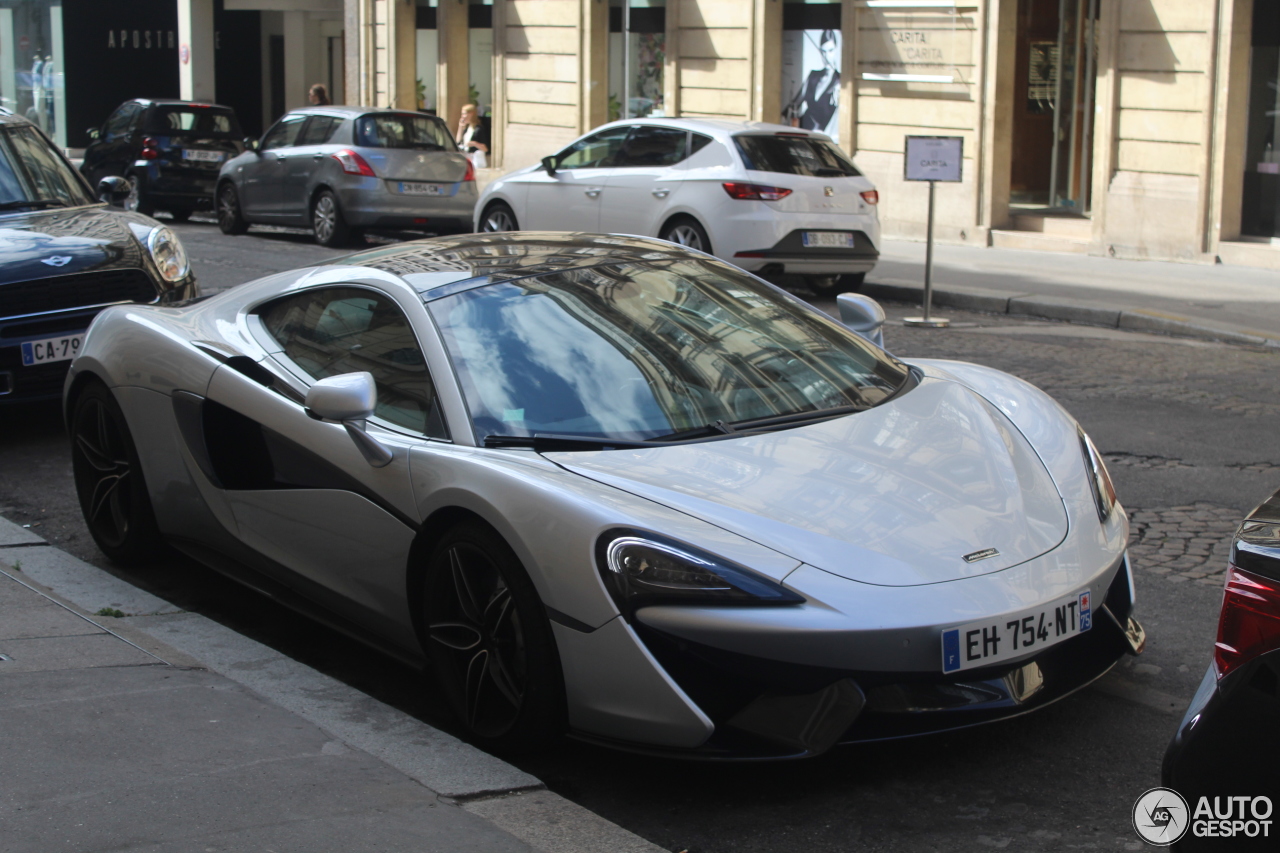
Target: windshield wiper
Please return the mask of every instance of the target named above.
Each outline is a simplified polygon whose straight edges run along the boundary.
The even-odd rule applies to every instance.
[[[600,437],[551,434],[540,433],[532,436],[517,436],[494,434],[485,436],[483,445],[487,448],[531,448],[536,452],[548,452],[590,449],[604,450],[654,447],[653,443],[644,441],[622,440]]]
[[[50,207],[67,207],[66,203],[59,199],[32,199],[28,200],[19,200],[0,203],[0,210],[4,210],[15,209],[25,207],[39,208]]]
[[[851,405],[798,412],[789,414],[727,422],[719,420],[713,423],[656,437],[650,441],[657,442],[678,442],[701,438],[748,433],[773,427],[794,426],[808,422],[827,419],[863,411],[868,407]]]

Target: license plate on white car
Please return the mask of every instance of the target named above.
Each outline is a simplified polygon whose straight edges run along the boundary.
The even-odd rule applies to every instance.
[[[805,231],[802,236],[803,246],[808,247],[854,248],[854,235],[850,232],[813,232]]]
[[[1041,607],[1010,616],[973,622],[946,630],[942,634],[942,669],[947,673],[988,666],[1044,649],[1091,629],[1092,619],[1090,590],[1062,598]]]
[[[195,149],[183,149],[183,155],[184,159],[193,161],[217,163],[222,161],[224,157],[224,152],[218,151]]]
[[[59,361],[70,360],[77,355],[83,340],[83,334],[71,335],[24,342],[20,344],[23,366],[30,366]]]
[[[399,182],[399,192],[403,194],[437,196],[444,194],[444,189],[441,185],[437,184],[414,182]]]

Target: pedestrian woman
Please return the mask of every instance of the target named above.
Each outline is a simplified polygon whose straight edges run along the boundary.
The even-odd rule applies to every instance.
[[[467,104],[463,106],[455,136],[456,141],[464,153],[471,161],[475,168],[487,168],[490,138],[489,132],[479,115],[475,104]]]
[[[331,104],[326,87],[322,84],[318,83],[310,86],[308,98],[311,105],[329,105]]]

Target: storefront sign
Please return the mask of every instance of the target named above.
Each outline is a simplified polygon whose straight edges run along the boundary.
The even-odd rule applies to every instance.
[[[974,33],[971,19],[952,10],[933,9],[914,11],[892,8],[870,8],[860,13],[858,54],[860,77],[865,80],[897,82],[963,83],[972,78]]]
[[[915,136],[906,136],[905,141],[904,172],[905,181],[929,181],[962,182],[963,137]]]

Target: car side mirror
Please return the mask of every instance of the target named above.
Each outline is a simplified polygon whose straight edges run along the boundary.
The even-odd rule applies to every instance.
[[[99,128],[95,127],[90,127],[86,132],[87,136],[92,140],[96,140],[100,138],[101,133]]]
[[[884,310],[877,301],[865,295],[850,293],[844,293],[837,296],[837,303],[841,322],[848,328],[883,349],[883,327],[886,317]]]
[[[259,148],[259,143],[257,139],[246,137],[243,141],[245,149],[249,151],[258,152]]]
[[[309,414],[320,419],[340,422],[369,464],[374,467],[384,467],[392,461],[393,455],[390,450],[366,432],[365,420],[375,412],[377,398],[376,382],[370,372],[354,372],[325,378],[311,386],[305,397],[305,405]]]
[[[541,163],[549,176],[554,176],[556,173],[556,161],[554,156],[549,156],[542,158]]]
[[[131,188],[129,182],[121,176],[108,176],[103,178],[98,182],[97,189],[99,200],[108,204],[121,205],[131,192]]]

